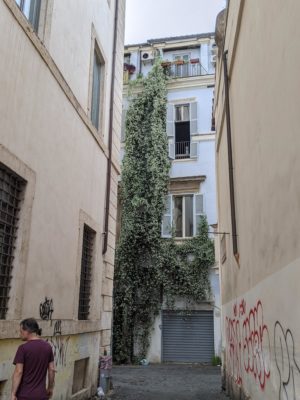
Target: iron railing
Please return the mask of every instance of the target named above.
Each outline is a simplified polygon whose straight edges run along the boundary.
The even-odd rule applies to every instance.
[[[197,76],[208,75],[209,73],[203,66],[201,63],[194,63],[196,64],[189,63],[186,63],[182,64],[172,64],[168,66],[165,66],[166,71],[168,75],[172,78],[181,78]]]
[[[14,256],[15,242],[17,233],[19,218],[20,204],[22,192],[25,186],[25,181],[1,164],[0,165],[0,319],[5,319],[7,313],[12,274]]]
[[[190,141],[181,141],[175,143],[175,158],[177,159],[181,159],[190,158]]]

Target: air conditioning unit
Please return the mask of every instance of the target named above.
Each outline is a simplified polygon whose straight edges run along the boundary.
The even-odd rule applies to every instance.
[[[141,53],[141,60],[145,62],[150,61],[152,61],[154,58],[154,52],[152,51],[144,51],[142,52]]]

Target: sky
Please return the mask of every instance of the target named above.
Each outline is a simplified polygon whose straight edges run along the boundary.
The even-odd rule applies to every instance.
[[[193,34],[198,33],[214,32],[215,28],[215,22],[218,12],[225,7],[226,0],[126,0],[125,44],[133,44],[146,42],[149,39]]]

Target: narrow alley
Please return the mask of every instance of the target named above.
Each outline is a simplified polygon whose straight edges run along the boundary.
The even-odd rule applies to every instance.
[[[300,325],[299,321],[300,241],[300,185],[299,128],[300,46],[300,1],[285,0],[0,0],[0,400],[300,400]]]
[[[219,367],[204,366],[188,364],[165,364],[163,365],[135,366],[124,366],[114,367],[113,372],[113,382],[114,388],[113,395],[109,398],[112,400],[225,400],[227,397],[221,391],[221,379]]]

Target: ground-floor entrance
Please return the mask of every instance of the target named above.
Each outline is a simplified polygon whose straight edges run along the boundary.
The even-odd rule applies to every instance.
[[[184,311],[172,311],[164,310],[162,313],[162,362],[177,362],[200,363],[211,363],[214,353],[214,318],[212,310]]]

